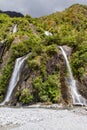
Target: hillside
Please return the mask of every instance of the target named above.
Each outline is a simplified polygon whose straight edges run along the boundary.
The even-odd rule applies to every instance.
[[[0,9],[0,14],[6,14],[10,16],[11,17],[24,17],[24,15],[18,12],[12,11],[1,11]]]
[[[3,101],[6,94],[12,73],[15,63],[16,59],[25,55],[29,54],[29,55],[24,64],[21,70],[19,79],[16,85],[11,97],[10,104],[15,105],[18,103],[23,104],[30,104],[38,102],[51,103],[55,103],[72,104],[72,98],[67,84],[65,79],[69,80],[69,75],[68,75],[65,61],[60,49],[58,46],[63,46],[63,47],[67,53],[68,58],[77,84],[78,90],[83,97],[87,99],[87,6],[83,5],[76,4],[62,12],[57,12],[53,14],[39,18],[32,18],[27,15],[25,17],[13,18],[5,14],[0,14],[0,42],[1,40],[0,47],[0,102]],[[16,24],[17,26],[17,32],[12,32]]]

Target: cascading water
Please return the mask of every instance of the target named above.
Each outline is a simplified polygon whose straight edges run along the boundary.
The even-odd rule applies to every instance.
[[[48,36],[52,36],[52,33],[48,31],[45,31],[45,35]]]
[[[85,98],[84,98],[79,94],[76,86],[76,82],[73,76],[73,73],[72,73],[70,65],[66,54],[63,48],[61,46],[59,47],[61,50],[63,55],[66,62],[67,68],[69,73],[70,79],[70,83],[69,88],[70,86],[71,93],[73,100],[73,104],[76,105],[86,105],[86,101]]]
[[[15,24],[13,29],[13,33],[16,33],[17,31],[17,24]]]
[[[8,88],[8,90],[6,96],[4,100],[0,105],[4,105],[5,103],[10,101],[12,93],[17,84],[19,80],[22,68],[24,64],[24,61],[27,59],[28,55],[21,57],[16,59],[15,65],[12,75]]]

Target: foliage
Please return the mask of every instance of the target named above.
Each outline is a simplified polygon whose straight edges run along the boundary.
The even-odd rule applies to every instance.
[[[40,65],[39,61],[35,60],[28,60],[28,65],[31,70],[38,70],[40,66]]]
[[[5,49],[3,55],[6,55],[7,50],[9,54],[9,58],[7,60],[7,64],[3,69],[2,74],[0,74],[0,101],[3,100],[5,94],[7,89],[12,72],[13,68],[16,58],[23,56],[31,52],[27,60],[28,69],[30,69],[30,72],[37,72],[38,75],[33,79],[32,80],[33,90],[32,95],[30,92],[28,88],[26,88],[21,92],[20,101],[24,104],[26,104],[34,101],[49,102],[58,102],[59,99],[61,95],[60,89],[60,80],[59,73],[60,69],[58,68],[59,64],[55,65],[58,69],[57,70],[55,69],[52,73],[48,73],[47,62],[57,54],[59,54],[58,51],[58,46],[67,45],[71,47],[72,47],[72,54],[70,57],[70,61],[74,75],[76,78],[81,79],[85,73],[86,75],[87,73],[87,6],[83,5],[76,4],[62,12],[57,12],[48,16],[46,16],[38,18],[31,18],[31,16],[27,15],[25,17],[21,18],[10,18],[8,15],[4,14],[0,14],[0,40],[2,40],[6,39],[6,44]],[[14,34],[11,32],[12,28],[16,23],[18,28],[16,33]],[[46,36],[44,31],[48,31],[52,33],[52,36]]]
[[[36,101],[47,102],[47,101],[54,102],[58,102],[58,101],[60,97],[60,84],[58,79],[58,75],[51,75],[46,79],[48,80],[43,81],[41,77],[36,77],[34,81],[33,82],[34,92],[34,96]]]
[[[19,45],[13,44],[11,48],[13,55],[13,56],[16,60],[17,57],[20,57],[24,55],[29,52],[28,48],[21,42],[22,43],[17,44]]]
[[[10,35],[7,37],[6,48],[8,51],[10,47],[12,42],[13,42],[14,38],[12,35]]]
[[[12,72],[14,64],[14,60],[13,62],[12,59],[9,59],[8,63],[7,64],[3,70],[3,73],[0,77],[0,101],[2,101],[6,93],[7,88],[6,88],[8,85]]]
[[[22,104],[27,104],[31,102],[33,99],[33,97],[30,93],[29,89],[28,88],[24,88],[26,89],[23,89],[19,98],[20,102],[24,103]]]
[[[49,45],[51,46],[47,46],[46,51],[46,52],[49,56],[53,56],[53,55],[57,54],[58,50],[56,45]]]
[[[80,44],[78,50],[80,51],[75,51],[77,52],[73,53],[72,60],[72,65],[73,71],[76,76],[76,77],[81,78],[85,72],[87,70],[85,70],[87,63],[87,42],[85,41]]]

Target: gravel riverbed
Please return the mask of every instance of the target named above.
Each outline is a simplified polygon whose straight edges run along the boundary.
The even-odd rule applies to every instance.
[[[76,107],[72,109],[68,110],[69,109],[54,109],[36,108],[14,108],[0,107],[0,130],[87,130],[87,109],[83,107]]]

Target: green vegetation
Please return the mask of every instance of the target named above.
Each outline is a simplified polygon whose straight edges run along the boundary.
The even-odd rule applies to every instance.
[[[87,42],[85,41],[84,41],[79,45],[78,50],[78,52],[77,50],[74,54],[73,52],[72,61],[72,66],[74,74],[78,77],[76,78],[81,78],[83,75],[84,74],[86,73],[87,59]]]
[[[48,76],[47,80],[43,81],[41,77],[40,76],[35,78],[33,82],[34,92],[35,101],[46,102],[50,102],[57,103],[59,101],[60,95],[60,88],[59,77],[56,73],[55,75],[52,75]]]
[[[49,45],[48,47],[47,45],[46,51],[47,55],[52,56],[56,54],[57,54],[58,50],[57,48],[59,48],[55,45]]]
[[[6,60],[7,60],[7,62],[4,67],[2,67],[2,63],[6,61],[2,58],[1,68],[2,70],[0,74],[0,101],[2,101],[5,95],[7,89],[14,65],[16,58],[23,56],[29,53],[31,53],[28,58],[27,61],[28,68],[30,73],[31,74],[36,72],[37,75],[33,78],[32,79],[31,83],[33,88],[32,93],[28,88],[24,88],[21,92],[18,100],[24,104],[27,104],[33,102],[52,102],[54,103],[59,101],[61,94],[60,75],[59,77],[60,72],[59,67],[60,66],[58,62],[54,63],[56,61],[51,61],[59,54],[59,50],[57,46],[62,45],[67,45],[71,47],[72,47],[72,54],[70,57],[70,61],[75,78],[82,79],[83,75],[87,75],[87,6],[77,4],[75,5],[74,5],[62,12],[58,12],[48,16],[46,16],[39,18],[32,18],[28,15],[22,18],[11,18],[5,14],[0,14],[0,40],[6,39],[6,44],[3,55],[6,56],[6,52],[8,51],[9,55]],[[13,34],[12,32],[12,28],[16,23],[18,27],[17,33]],[[52,36],[46,36],[44,31],[48,31],[52,33]]]
[[[24,90],[22,91],[19,99],[23,104],[27,104],[30,103],[33,99],[33,97],[30,93],[30,92],[28,88],[24,88],[26,89],[22,89]]]
[[[6,93],[7,87],[11,76],[14,65],[14,60],[13,62],[10,58],[7,64],[3,70],[3,73],[0,77],[0,101],[2,101],[4,97],[4,96]]]

